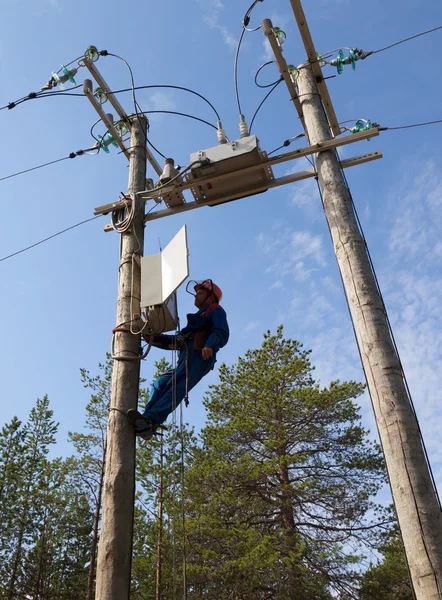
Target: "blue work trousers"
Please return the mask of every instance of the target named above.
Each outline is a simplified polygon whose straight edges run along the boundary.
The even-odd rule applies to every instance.
[[[176,369],[170,369],[153,383],[151,390],[149,400],[142,415],[156,424],[161,424],[165,422],[168,416],[182,401],[186,394],[186,388],[189,391],[196,386],[199,381],[208,373],[213,369],[216,360],[214,355],[207,360],[203,360],[201,351],[197,351],[193,350],[193,340],[188,345],[188,349],[184,348],[180,352],[178,364]],[[186,368],[186,355],[188,351],[188,363]],[[186,369],[188,378],[187,387],[186,384]]]

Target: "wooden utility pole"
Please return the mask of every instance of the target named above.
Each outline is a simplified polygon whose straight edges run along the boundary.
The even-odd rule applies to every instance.
[[[349,191],[335,150],[327,150],[316,154],[316,167],[323,198],[323,204],[351,313],[381,441],[400,527],[417,600],[442,600],[442,514],[426,460],[417,420],[405,385],[403,371],[390,332],[385,308],[370,263],[365,242],[359,230]],[[309,64],[299,70],[298,91],[305,121],[306,132],[311,145],[331,139],[330,130],[320,97],[315,77]]]
[[[117,331],[115,335],[114,356],[118,357],[114,362],[112,381],[111,402],[107,430],[107,460],[103,499],[102,522],[98,554],[96,593],[96,600],[128,600],[130,591],[135,479],[135,433],[126,416],[128,409],[137,407],[140,366],[139,354],[140,346],[140,336],[129,333],[135,302],[139,303],[141,283],[141,273],[137,257],[142,255],[144,242],[144,202],[135,204],[135,212],[132,224],[129,230],[121,234],[117,311]],[[146,134],[147,122],[142,115],[132,118],[128,195],[145,190],[146,174]]]

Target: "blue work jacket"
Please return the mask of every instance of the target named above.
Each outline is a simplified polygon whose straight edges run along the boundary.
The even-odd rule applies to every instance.
[[[226,313],[220,305],[216,304],[202,306],[197,313],[191,313],[187,315],[187,325],[176,335],[155,335],[152,344],[157,347],[165,349],[175,349],[181,347],[181,340],[191,339],[195,333],[206,331],[208,336],[203,346],[213,349],[214,355],[221,348],[227,344],[229,337],[229,330]]]

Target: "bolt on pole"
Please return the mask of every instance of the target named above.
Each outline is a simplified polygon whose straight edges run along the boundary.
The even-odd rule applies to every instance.
[[[349,190],[344,179],[339,159],[334,149],[320,152],[316,156],[316,167],[323,198],[324,211],[327,219],[352,318],[388,472],[393,497],[417,600],[442,600],[442,513],[432,481],[422,442],[418,423],[406,387],[402,367],[391,336],[386,312],[369,259],[365,242],[359,230]],[[310,144],[319,143],[332,138],[314,75],[307,63],[299,70],[298,89],[306,125],[306,131]]]
[[[144,202],[135,203],[135,212],[132,224],[129,230],[121,234],[117,311],[117,330],[115,337],[111,398],[107,431],[107,459],[103,498],[102,521],[97,564],[96,600],[128,600],[130,592],[135,482],[135,433],[126,416],[128,409],[137,407],[140,370],[140,335],[130,334],[132,314],[139,312],[139,302],[141,286],[141,275],[139,260],[133,259],[143,254],[144,238]],[[145,189],[146,175],[146,120],[143,116],[132,117],[128,193],[135,194]]]

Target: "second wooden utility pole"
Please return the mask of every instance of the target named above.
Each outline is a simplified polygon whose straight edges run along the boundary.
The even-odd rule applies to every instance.
[[[389,476],[390,483],[414,588],[417,600],[442,600],[442,514],[430,474],[417,422],[406,387],[400,361],[391,336],[386,312],[369,259],[366,245],[358,226],[350,194],[346,184],[338,158],[334,150],[317,153],[316,167],[323,198],[323,204],[351,313]],[[309,144],[319,143],[332,138],[314,77],[308,64],[299,69],[298,87]]]
[[[144,238],[144,202],[140,201],[133,206],[135,212],[129,229],[121,234],[119,281],[118,285],[117,322],[115,337],[111,400],[107,431],[107,460],[103,499],[102,522],[98,554],[96,592],[96,600],[128,600],[130,592],[135,480],[135,433],[126,416],[128,409],[137,407],[140,367],[140,336],[130,333],[131,321],[140,298],[141,274],[138,257],[143,254]],[[132,118],[128,195],[145,190],[146,174],[146,119],[142,115]]]

